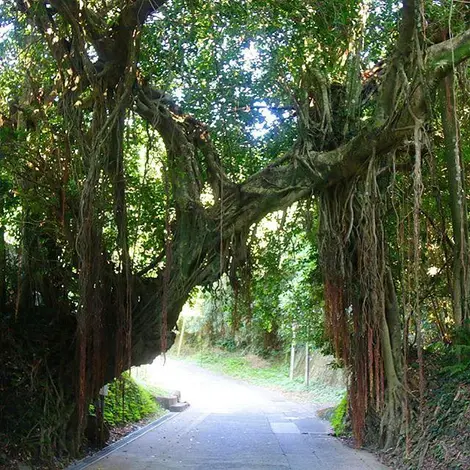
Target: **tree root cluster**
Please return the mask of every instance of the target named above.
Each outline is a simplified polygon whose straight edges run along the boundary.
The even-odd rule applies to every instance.
[[[397,444],[393,449],[388,449],[384,455],[386,462],[398,470],[425,469],[445,470],[452,468],[470,468],[470,380],[467,372],[451,378],[448,374],[437,377],[427,377],[432,385],[425,397],[425,403],[422,416],[418,416],[418,401],[415,397],[408,438],[403,428]],[[428,368],[430,362],[428,358]]]

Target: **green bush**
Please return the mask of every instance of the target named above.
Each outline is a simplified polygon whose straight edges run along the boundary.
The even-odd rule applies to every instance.
[[[346,423],[348,408],[348,404],[347,395],[345,395],[341,401],[335,409],[331,418],[331,424],[335,433],[337,436],[346,434]]]
[[[105,398],[104,413],[104,420],[110,426],[115,426],[138,421],[158,411],[160,407],[150,392],[138,384],[130,377],[129,373],[124,373],[121,377],[115,380],[109,385],[108,394]]]
[[[442,372],[453,377],[464,376],[470,374],[470,321],[465,326],[460,328],[455,331],[452,345],[450,350],[444,357],[444,361],[448,363],[442,367]]]

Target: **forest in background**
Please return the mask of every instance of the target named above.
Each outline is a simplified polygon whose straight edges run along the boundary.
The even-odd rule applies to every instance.
[[[214,333],[236,343],[240,338],[263,353],[289,346],[294,324],[299,338],[330,350],[348,374],[348,408],[355,442],[384,450],[406,468],[468,467],[468,426],[470,394],[470,287],[466,165],[469,151],[468,58],[470,54],[469,4],[450,0],[207,1],[189,0],[5,0],[0,6],[0,440],[5,457],[19,453],[46,462],[58,455],[75,456],[81,451],[88,407],[103,386],[132,366],[147,363],[173,345],[179,313],[196,288],[208,290],[214,303],[225,302],[226,318],[213,320]]]

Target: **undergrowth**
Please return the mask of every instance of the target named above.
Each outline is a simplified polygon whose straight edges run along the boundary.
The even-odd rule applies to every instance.
[[[459,470],[470,469],[470,336],[469,332],[459,332],[456,336],[453,346],[443,351],[432,352],[426,359],[426,371],[427,393],[424,407],[421,417],[417,404],[412,411],[413,423],[409,428],[408,441],[404,435],[396,448],[388,453],[389,462],[395,469],[419,470],[423,469],[444,470]]]
[[[331,417],[330,421],[333,429],[336,436],[341,436],[345,435],[347,426],[346,424],[347,420],[348,405],[347,394],[345,394],[341,401],[335,408]]]
[[[156,402],[151,392],[144,387],[138,384],[128,373],[124,373],[121,377],[113,381],[109,386],[107,396],[105,396],[104,411],[104,420],[107,425],[112,427],[139,421],[149,416],[159,412],[164,412],[160,405]]]

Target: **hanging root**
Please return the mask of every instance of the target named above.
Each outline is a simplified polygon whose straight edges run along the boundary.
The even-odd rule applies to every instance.
[[[401,390],[394,365],[393,350],[389,329],[384,337],[382,319],[387,323],[387,313],[390,317],[390,305],[397,303],[389,300],[391,293],[388,285],[385,237],[383,222],[384,202],[377,180],[378,162],[373,157],[364,178],[355,180],[341,188],[335,188],[322,197],[320,211],[321,218],[320,247],[325,283],[325,308],[327,331],[333,343],[336,355],[351,372],[349,394],[354,436],[358,446],[363,442],[368,413],[379,414],[385,413],[383,423],[399,422]]]

